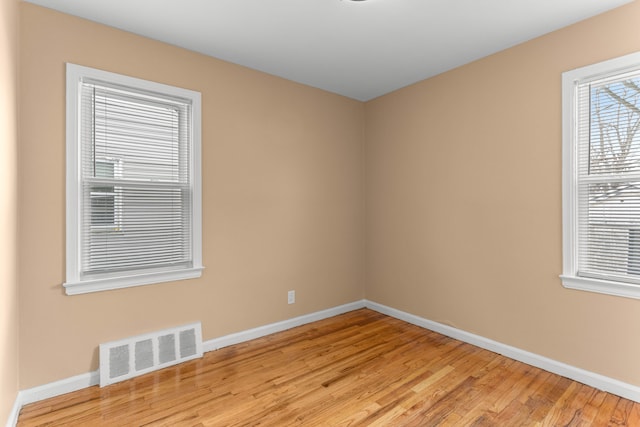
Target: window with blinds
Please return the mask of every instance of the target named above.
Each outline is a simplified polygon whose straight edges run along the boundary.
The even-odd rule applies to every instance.
[[[197,277],[201,271],[200,209],[199,124],[200,96],[195,92],[69,64],[67,70],[67,154],[68,160],[67,195],[67,293],[87,292]]]
[[[635,54],[565,73],[563,77],[564,95],[564,185],[563,189],[564,207],[564,272],[562,276],[564,286],[630,297],[640,298],[640,56]]]

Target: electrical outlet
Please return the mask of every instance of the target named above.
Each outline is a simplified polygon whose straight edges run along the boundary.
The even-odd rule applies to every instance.
[[[288,304],[294,304],[295,302],[295,290],[290,290],[292,291],[288,291]]]

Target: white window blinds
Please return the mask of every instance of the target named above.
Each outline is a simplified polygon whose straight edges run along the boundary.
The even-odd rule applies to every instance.
[[[67,113],[76,117],[76,123],[68,122],[68,126],[73,126],[67,141],[68,159],[78,170],[68,171],[67,190],[68,204],[67,281],[64,287],[84,292],[200,276],[200,234],[199,168],[196,159],[199,154],[198,132],[194,123],[194,113],[198,117],[199,97],[193,97],[193,92],[68,64],[68,81],[74,93],[68,93],[78,104]]]
[[[576,121],[577,155],[577,276],[611,280],[633,284],[640,284],[640,70],[582,82],[576,85],[577,114]]]

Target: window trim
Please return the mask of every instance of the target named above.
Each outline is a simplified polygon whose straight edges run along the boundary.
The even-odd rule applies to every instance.
[[[202,264],[202,224],[201,157],[201,96],[199,92],[73,64],[67,62],[66,67],[66,280],[63,284],[67,295],[71,295],[124,288],[200,277],[204,268]],[[80,95],[79,85],[82,80],[87,78],[99,80],[150,92],[189,99],[192,104],[192,118],[190,130],[191,138],[191,164],[190,177],[192,200],[191,224],[192,228],[191,250],[192,256],[192,267],[177,269],[173,268],[159,269],[147,272],[125,272],[99,278],[84,279],[80,277],[80,216],[81,173],[80,138]]]
[[[560,276],[563,286],[567,288],[636,299],[640,299],[640,286],[617,281],[582,277],[577,275],[577,238],[578,230],[577,209],[578,199],[576,182],[578,169],[577,165],[578,147],[576,135],[577,93],[577,83],[582,83],[608,76],[640,69],[640,52],[631,54],[564,72],[562,76],[562,194],[563,228],[563,272]]]

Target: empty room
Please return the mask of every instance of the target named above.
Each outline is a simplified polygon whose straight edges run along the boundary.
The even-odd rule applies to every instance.
[[[10,426],[369,426],[470,426],[640,425],[640,191],[640,2],[636,0],[270,0],[156,1],[0,0],[0,225],[0,422]]]

